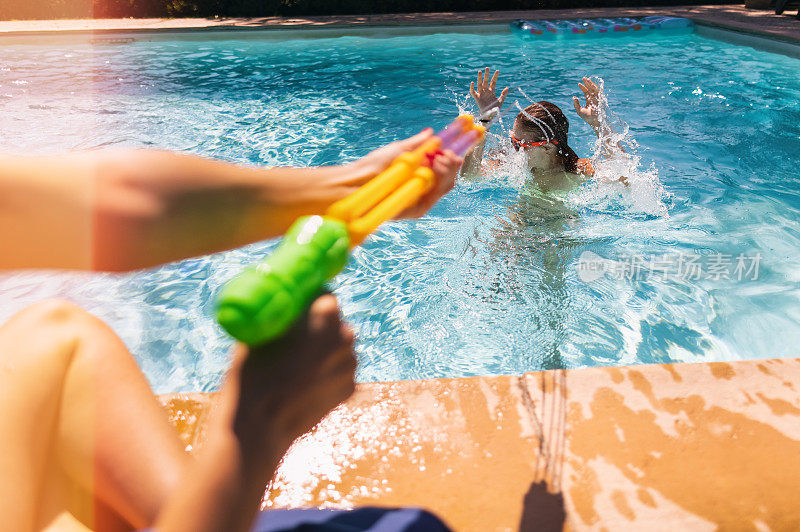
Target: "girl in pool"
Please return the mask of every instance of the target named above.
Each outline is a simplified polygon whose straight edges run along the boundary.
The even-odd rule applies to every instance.
[[[590,159],[580,159],[568,144],[569,122],[559,107],[547,101],[541,101],[530,105],[516,116],[510,138],[513,148],[524,153],[523,162],[527,176],[526,185],[537,189],[542,193],[565,192],[572,190],[595,174]],[[488,130],[500,111],[508,93],[508,87],[502,90],[499,98],[495,96],[496,83],[499,75],[499,69],[492,76],[487,66],[484,71],[478,73],[477,80],[470,85],[470,94],[480,109],[480,121]],[[600,105],[602,93],[600,87],[589,78],[584,77],[579,86],[585,97],[585,104],[581,105],[578,97],[572,97],[576,112],[595,132],[599,137],[607,138],[612,131],[600,120]],[[466,156],[462,171],[462,177],[473,178],[480,174],[484,143],[480,143]],[[618,179],[627,185],[625,176]]]
[[[568,144],[568,121],[561,109],[546,100],[529,105],[515,117],[510,139],[525,178],[524,192],[507,209],[504,215],[498,217],[490,231],[491,237],[487,244],[491,265],[484,271],[497,271],[496,276],[489,284],[495,288],[495,296],[512,302],[524,299],[536,301],[536,323],[529,332],[537,337],[536,345],[526,356],[536,357],[541,368],[552,369],[565,367],[564,346],[569,343],[565,325],[576,310],[572,307],[574,298],[567,280],[570,268],[586,243],[572,233],[580,221],[579,213],[564,202],[564,197],[596,175],[590,159],[580,159]],[[503,89],[498,98],[495,93],[499,70],[492,74],[487,67],[470,86],[470,93],[480,109],[480,120],[488,130],[498,115],[508,93],[508,88]],[[589,124],[600,138],[609,139],[612,132],[600,117],[602,97],[601,88],[587,77],[579,85],[585,97],[585,105],[574,97],[573,102],[577,114]],[[482,142],[465,156],[461,172],[462,178],[471,179],[481,175],[484,146]],[[493,157],[482,169],[497,172],[500,161]],[[604,157],[621,148],[604,142],[602,146]],[[494,155],[508,155],[499,150]]]

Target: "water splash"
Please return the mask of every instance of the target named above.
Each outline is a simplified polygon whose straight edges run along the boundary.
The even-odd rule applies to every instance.
[[[566,205],[573,209],[637,217],[668,217],[669,194],[660,181],[655,163],[645,167],[639,154],[639,145],[631,133],[629,125],[610,109],[602,78],[593,75],[592,79],[600,88],[599,112],[601,124],[600,135],[591,145],[592,155],[590,159],[595,172],[595,177],[566,198]],[[513,150],[508,137],[503,133],[487,132],[484,160],[484,186],[505,184],[521,190],[526,184],[530,175],[525,168],[524,153]],[[506,127],[503,119],[510,114],[525,113],[523,105],[518,100],[507,103],[504,111],[498,114],[499,127],[495,130],[504,132],[512,126]],[[455,102],[460,114],[472,112],[470,99],[456,96]],[[549,127],[535,117],[526,115],[536,123],[540,123],[545,139],[553,135]],[[529,104],[537,104],[521,87],[514,87]],[[622,176],[627,186],[619,181]]]
[[[469,82],[484,57],[492,57],[505,80],[517,84],[535,72],[537,89],[525,91],[568,103],[573,81],[581,77],[585,57],[614,89],[609,99],[636,105],[634,133],[646,151],[625,150],[643,160],[616,172],[597,162],[600,175],[630,177],[633,187],[591,182],[572,194],[576,215],[556,203],[531,207],[518,195],[525,181],[507,137],[521,92],[513,86],[486,150],[505,150],[501,163],[480,180],[456,187],[422,220],[392,222],[365,244],[333,287],[358,337],[359,381],[522,373],[559,365],[575,366],[793,356],[800,339],[797,311],[800,245],[800,190],[794,157],[800,147],[800,83],[797,60],[693,36],[627,43],[516,43],[512,35],[447,34],[355,40],[348,38],[287,40],[152,42],[123,47],[54,45],[3,47],[0,66],[0,150],[30,154],[111,145],[179,150],[251,165],[308,165],[349,161],[378,146],[452,120],[454,97],[441,86],[451,82],[467,110]],[[211,297],[225,280],[268,251],[269,243],[125,276],[73,277],[51,272],[0,279],[0,321],[31,302],[50,297],[69,298],[108,322],[132,350],[157,392],[211,390],[226,366],[231,345],[213,321]],[[763,254],[763,268],[758,282],[659,279],[580,281],[574,265],[585,250],[609,259],[709,251]],[[665,180],[674,196],[637,190]],[[412,84],[398,60],[416,72]],[[644,214],[663,212],[658,202],[669,209],[669,218]],[[508,224],[518,212],[524,223]],[[752,138],[765,139],[755,151]]]
[[[658,171],[654,163],[645,168],[639,154],[639,146],[632,134],[629,125],[610,109],[602,78],[593,75],[592,80],[600,87],[599,108],[600,129],[598,138],[593,142],[591,162],[595,172],[595,177],[569,198],[568,203],[574,208],[636,216],[663,217],[668,215],[667,203],[670,196],[659,180]],[[621,178],[626,184],[620,183]]]

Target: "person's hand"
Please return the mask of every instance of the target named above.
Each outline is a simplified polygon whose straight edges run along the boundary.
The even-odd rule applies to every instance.
[[[356,362],[353,353],[353,333],[340,321],[336,300],[332,295],[323,295],[314,301],[307,313],[286,335],[263,346],[252,348],[242,345],[236,347],[232,366],[216,399],[210,418],[204,428],[204,440],[195,462],[181,479],[178,489],[163,503],[155,528],[159,530],[250,530],[266,485],[274,475],[281,460],[294,440],[314,427],[322,418],[353,393]]]
[[[499,75],[499,70],[496,70],[491,77],[487,66],[484,71],[479,71],[476,82],[471,82],[470,87],[470,94],[475,101],[479,108],[481,115],[494,108],[500,109],[505,101],[508,91],[508,86],[501,91],[499,98],[495,96],[496,83]]]
[[[579,85],[578,85],[585,97],[585,105],[582,106],[578,97],[573,97],[573,104],[578,115],[594,129],[597,130],[601,127],[599,112],[600,113],[600,102],[602,94],[600,87],[587,77],[584,77]]]
[[[341,321],[335,296],[323,295],[313,303],[305,316],[284,337],[260,347],[252,348],[242,345],[237,346],[233,364],[225,387],[236,405],[233,420],[234,432],[244,441],[274,449],[280,456],[296,438],[312,429],[323,417],[353,393],[356,362],[353,350],[354,336],[349,327]]]
[[[370,152],[365,156],[350,164],[354,167],[358,169],[359,174],[363,176],[358,184],[362,184],[388,167],[392,161],[404,152],[411,151],[419,147],[433,135],[433,128],[427,128],[413,136],[405,139],[392,142],[382,147],[376,149]]]
[[[459,170],[463,162],[463,158],[458,156],[450,150],[446,150],[437,154],[434,159],[431,167],[435,177],[434,186],[420,199],[418,203],[400,214],[399,218],[417,218],[422,216],[430,210],[438,201],[442,197],[450,191],[455,185],[456,178]]]
[[[431,190],[422,197],[418,203],[400,214],[398,218],[413,218],[423,216],[437,201],[454,187],[457,174],[463,160],[449,149],[435,155],[431,166],[435,177],[434,185]],[[371,152],[361,159],[353,163],[358,169],[359,174],[373,177],[389,166],[394,159],[403,153],[418,148],[433,135],[433,129],[427,128],[416,135],[406,139],[393,142]],[[367,182],[363,178],[360,183]]]

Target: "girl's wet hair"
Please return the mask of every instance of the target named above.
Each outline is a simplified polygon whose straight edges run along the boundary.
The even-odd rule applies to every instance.
[[[531,140],[542,141],[555,141],[559,156],[562,161],[567,172],[578,173],[578,156],[568,145],[567,141],[569,122],[559,107],[548,101],[539,101],[528,106],[517,115],[514,127],[534,135]]]

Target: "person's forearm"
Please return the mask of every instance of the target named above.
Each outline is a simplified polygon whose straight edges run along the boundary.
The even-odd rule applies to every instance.
[[[259,397],[254,397],[252,387],[243,393],[241,379],[247,373],[241,368],[242,359],[236,359],[221,389],[216,395],[206,434],[207,439],[191,469],[186,474],[179,486],[164,503],[155,524],[156,532],[199,532],[225,530],[233,532],[249,530],[258,511],[263,494],[280,461],[294,439],[285,429],[279,429],[282,410],[273,396],[274,388],[259,391]]]
[[[355,167],[335,166],[312,168],[283,168],[263,169],[234,165],[206,159],[166,153],[151,153],[141,167],[120,178],[100,180],[98,187],[99,203],[106,197],[114,204],[106,213],[101,208],[96,213],[93,269],[108,270],[125,270],[150,266],[185,258],[229,249],[282,234],[297,217],[306,214],[320,214],[331,204],[354,190],[349,180],[359,170]],[[118,207],[128,196],[134,198],[139,194],[155,205],[141,216],[130,216]],[[139,162],[140,154],[128,154],[132,163]]]
[[[154,529],[160,532],[199,532],[224,530],[233,532],[249,530],[257,514],[263,494],[284,452],[275,452],[262,448],[249,448],[235,435],[228,431],[210,436],[208,444],[202,451],[192,470],[166,503]]]
[[[602,125],[598,124],[596,125],[590,124],[595,134],[602,142],[601,148],[602,150],[601,155],[607,157],[614,153],[615,149],[625,154],[625,151],[620,142],[612,144],[611,136],[615,134],[610,124],[606,124]]]
[[[609,137],[614,134],[613,129],[608,125],[602,127],[589,124],[592,128],[599,139],[601,139],[601,157],[605,157],[607,158],[613,155],[615,151],[613,146]],[[626,176],[620,176],[615,179],[611,179],[610,181],[617,181],[628,187],[630,184]],[[616,148],[622,153],[626,153],[620,142],[616,142]],[[594,176],[594,168],[592,172]]]
[[[485,144],[485,139],[484,139],[465,155],[460,174],[463,178],[468,180],[477,178],[479,176]]]
[[[149,267],[176,260],[229,249],[282,234],[297,216],[322,212],[328,205],[354,190],[353,181],[360,171],[358,165],[311,168],[286,168],[262,169],[231,164],[198,157],[157,151],[134,150],[117,152],[97,152],[47,158],[8,158],[0,171],[0,185],[5,194],[0,214],[0,243],[6,249],[20,250],[0,258],[0,268],[61,268],[120,271]]]
[[[0,248],[4,250],[0,255],[0,270],[44,267],[57,268],[84,268],[91,262],[92,234],[91,210],[94,199],[92,178],[94,167],[87,158],[74,156],[58,157],[21,157],[0,155]]]

